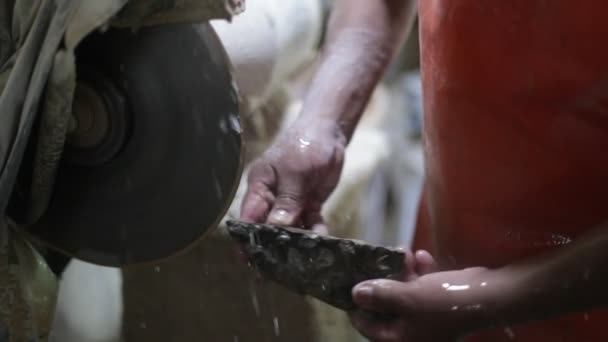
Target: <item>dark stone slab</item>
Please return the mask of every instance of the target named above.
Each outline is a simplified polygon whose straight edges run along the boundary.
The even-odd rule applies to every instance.
[[[311,296],[340,309],[347,311],[355,309],[351,294],[352,288],[361,281],[385,278],[399,280],[404,279],[405,265],[405,254],[402,250],[370,245],[360,241],[318,235],[310,231],[264,224],[252,224],[230,220],[227,224],[230,235],[241,244],[251,263],[264,277],[300,294]]]

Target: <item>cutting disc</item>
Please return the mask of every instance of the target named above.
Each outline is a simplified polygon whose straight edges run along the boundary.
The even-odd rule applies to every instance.
[[[241,170],[241,143],[237,94],[234,88],[227,56],[213,29],[208,25],[179,24],[142,28],[136,31],[114,29],[88,37],[77,50],[78,85],[76,91],[70,132],[58,174],[51,203],[43,218],[29,230],[36,237],[52,247],[85,261],[110,266],[120,266],[154,261],[168,257],[190,246],[218,224],[234,196]]]

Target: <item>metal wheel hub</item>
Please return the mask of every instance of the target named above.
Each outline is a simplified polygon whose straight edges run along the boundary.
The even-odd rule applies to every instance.
[[[73,106],[73,112],[70,124],[65,157],[69,162],[77,165],[98,166],[110,161],[118,154],[126,142],[129,132],[130,116],[125,95],[112,82],[100,75],[88,70],[83,67],[83,75],[79,81],[76,88]]]

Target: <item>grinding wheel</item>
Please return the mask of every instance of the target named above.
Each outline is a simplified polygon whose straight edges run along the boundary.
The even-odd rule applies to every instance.
[[[208,25],[180,24],[141,28],[137,31],[114,29],[88,37],[77,50],[78,84],[75,96],[70,132],[58,174],[51,203],[42,219],[29,230],[33,236],[52,247],[69,255],[96,264],[118,266],[156,261],[170,256],[189,247],[220,222],[234,196],[241,171],[241,143],[237,93],[234,87],[227,56],[213,29]]]

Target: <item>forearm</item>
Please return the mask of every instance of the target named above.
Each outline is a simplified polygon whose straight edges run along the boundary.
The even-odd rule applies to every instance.
[[[495,270],[475,273],[473,277],[463,281],[471,285],[471,291],[451,294],[453,301],[466,307],[466,303],[479,304],[477,312],[469,312],[472,328],[484,328],[498,325],[523,323],[528,321],[551,318],[566,314],[608,306],[608,295],[606,291],[608,285],[608,225],[603,225],[569,246],[561,248],[554,252]]]
[[[372,92],[393,57],[405,40],[411,28],[415,16],[416,0],[337,0],[333,10],[320,64],[305,99],[301,117],[307,119],[325,119],[337,123],[342,134],[349,140],[366,105]]]
[[[507,267],[499,271],[507,282],[511,276],[517,280],[509,292],[511,298],[506,297],[500,306],[503,315],[509,320],[526,319],[542,319],[564,314],[586,310],[590,310],[608,305],[608,296],[606,292],[608,284],[608,225],[602,225],[584,236],[578,241],[547,255]]]

